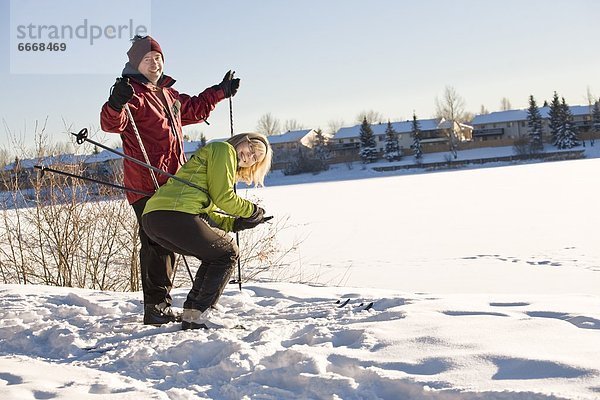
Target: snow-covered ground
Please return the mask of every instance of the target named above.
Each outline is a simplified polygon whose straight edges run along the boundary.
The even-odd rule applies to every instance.
[[[278,218],[289,217],[294,228],[280,233],[282,244],[303,240],[291,268],[316,285],[264,282],[247,284],[242,292],[229,287],[221,300],[219,317],[231,323],[241,322],[248,330],[179,331],[175,324],[158,328],[141,325],[140,293],[112,293],[62,288],[0,285],[0,399],[94,398],[263,399],[600,399],[600,248],[597,237],[600,215],[597,204],[600,158],[574,161],[391,176],[357,168],[348,172],[336,169],[315,177],[319,182],[278,186],[274,175],[272,187],[241,192],[261,199],[268,213]],[[175,305],[182,304],[187,290],[175,289]],[[374,307],[366,312],[357,305],[374,301]],[[338,309],[337,299],[353,299],[348,305]],[[350,179],[352,172],[364,179]]]

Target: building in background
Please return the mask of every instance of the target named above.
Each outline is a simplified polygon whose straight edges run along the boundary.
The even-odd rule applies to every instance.
[[[527,122],[528,113],[526,109],[524,110],[511,110],[495,112],[475,116],[472,121],[473,131],[473,140],[478,141],[495,141],[500,143],[504,142],[509,143],[513,140],[529,134]],[[575,126],[580,134],[585,134],[591,131],[592,125],[591,106],[574,105],[569,107],[573,116],[573,121]],[[549,141],[551,137],[549,126],[549,107],[542,107],[539,109],[542,119],[542,123],[543,137],[545,142]]]
[[[421,136],[421,144],[424,152],[447,151],[451,131],[459,141],[467,141],[471,139],[472,133],[471,126],[438,118],[418,120]],[[358,161],[358,153],[360,146],[360,124],[353,126],[340,128],[330,141],[330,149],[333,153],[332,162]],[[399,146],[404,155],[412,154],[411,146],[413,142],[412,133],[412,120],[397,122],[391,122],[392,127],[397,134]],[[382,158],[385,149],[387,122],[370,125],[376,140],[376,148]]]
[[[272,169],[282,169],[286,167],[288,163],[301,154],[305,154],[311,151],[316,134],[316,131],[312,129],[305,130],[289,131],[280,135],[272,135],[267,137],[273,150],[273,164]]]

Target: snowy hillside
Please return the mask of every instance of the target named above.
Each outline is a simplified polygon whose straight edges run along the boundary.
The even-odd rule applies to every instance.
[[[115,293],[36,286],[0,285],[0,398],[15,399],[87,398],[236,399],[600,399],[600,251],[597,234],[600,223],[597,201],[599,158],[576,161],[279,186],[241,192],[260,198],[267,212],[278,218],[288,217],[295,228],[281,233],[282,244],[304,239],[291,267],[306,280],[319,285],[259,282],[247,284],[241,293],[231,285],[220,302],[220,317],[231,325],[242,323],[247,330],[179,331],[175,324],[158,328],[141,325],[140,293]],[[175,290],[175,305],[181,306],[187,290]],[[341,308],[336,302],[348,298],[353,299]],[[362,310],[370,302],[375,303],[370,310]]]

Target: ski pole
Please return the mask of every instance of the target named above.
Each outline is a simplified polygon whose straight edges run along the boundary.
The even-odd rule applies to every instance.
[[[229,101],[230,125],[231,137],[235,136],[234,135],[233,119],[232,102],[232,97],[230,94]],[[238,279],[237,281],[240,292],[242,289],[241,264],[240,257],[239,256],[237,261],[238,273]],[[236,244],[239,250],[240,244],[239,233],[237,232],[235,233],[236,239]],[[231,88],[231,82],[236,71],[232,71],[229,82]],[[234,183],[234,193],[237,193],[237,185],[238,184]],[[236,283],[234,279],[231,283]]]
[[[125,104],[124,107],[128,116],[128,118],[132,126],[137,140],[140,148],[144,157],[146,164],[151,165],[150,161],[136,124],[132,114],[128,105],[129,104]],[[160,187],[159,186],[156,176],[153,171],[149,171],[156,190]]]
[[[46,172],[50,172],[55,173],[73,178],[91,182],[118,189],[142,195],[151,197],[152,193],[146,192],[136,189],[125,186],[123,186],[104,181],[99,180],[58,170],[51,168],[39,165],[35,165],[34,168],[41,170],[42,176]]]
[[[133,157],[127,155],[123,153],[102,144],[89,138],[88,137],[88,128],[83,128],[77,133],[70,132],[75,136],[77,144],[82,144],[86,142],[90,143],[119,156],[127,160],[135,163],[139,165],[147,168],[153,171],[171,178],[203,192],[209,196],[208,190],[193,183],[177,176],[169,173],[159,168],[153,166]]]
[[[129,121],[132,126],[141,151],[144,157],[145,161],[147,165],[151,166],[151,164],[148,156],[143,142],[136,123],[128,105],[129,104],[125,104],[124,107],[128,116]],[[194,280],[187,260],[184,255],[181,255],[189,275],[192,285],[194,284]],[[158,190],[159,186],[155,173],[151,170],[149,170],[152,179],[156,190]],[[172,281],[174,281],[177,269],[177,265],[174,266]],[[172,176],[173,178],[176,176]]]
[[[153,195],[153,193],[147,192],[126,186],[116,184],[96,179],[70,173],[64,171],[58,170],[40,165],[35,165],[34,168],[41,170],[42,176],[46,172],[50,172],[90,182],[99,184],[121,190],[138,194],[149,197]],[[220,210],[214,210],[215,213],[220,214],[226,216],[232,216]],[[272,219],[272,217],[264,217],[265,221]]]

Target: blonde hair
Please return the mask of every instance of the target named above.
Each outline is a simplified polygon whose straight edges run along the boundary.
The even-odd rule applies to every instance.
[[[249,141],[258,158],[262,157],[263,158],[251,167],[238,167],[236,175],[236,180],[257,186],[264,186],[264,179],[271,167],[273,153],[269,143],[267,137],[258,133],[244,133],[235,135],[226,141],[235,148],[245,141]]]

